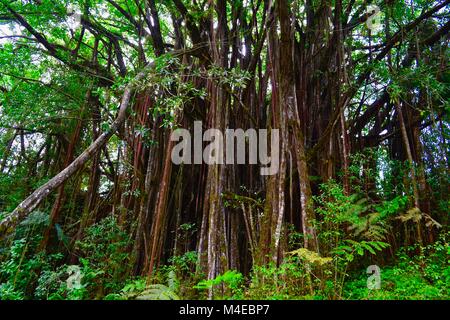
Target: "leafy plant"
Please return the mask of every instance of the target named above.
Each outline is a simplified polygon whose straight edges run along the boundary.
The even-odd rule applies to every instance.
[[[130,259],[130,255],[127,249],[130,242],[130,237],[118,224],[116,218],[112,216],[108,216],[97,223],[86,229],[84,238],[76,244],[84,258],[80,259],[86,272],[85,273],[90,276],[89,287],[89,291],[99,296],[115,291],[119,289],[126,276],[127,270],[126,265]]]
[[[176,293],[179,288],[179,284],[174,271],[168,273],[168,281],[167,285],[159,284],[148,284],[146,279],[142,278],[137,279],[133,281],[128,284],[121,290],[121,294],[117,296],[118,299],[133,300],[179,300],[180,298]]]
[[[232,295],[231,298],[235,298],[241,295],[242,293],[243,275],[235,270],[229,270],[224,273],[218,276],[213,279],[205,280],[200,281],[194,288],[200,290],[208,290],[223,284],[227,286],[230,290]]]

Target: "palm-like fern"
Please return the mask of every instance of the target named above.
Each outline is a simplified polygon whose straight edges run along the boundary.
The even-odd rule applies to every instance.
[[[180,300],[179,296],[176,293],[178,286],[178,282],[174,271],[170,271],[168,274],[168,285],[158,284],[146,284],[145,280],[139,280],[132,284],[124,288],[122,298],[129,300]]]
[[[148,286],[147,287],[144,291],[143,291],[138,294],[134,299],[137,300],[180,300],[180,299],[177,294],[173,291],[167,286],[160,284],[153,284]]]

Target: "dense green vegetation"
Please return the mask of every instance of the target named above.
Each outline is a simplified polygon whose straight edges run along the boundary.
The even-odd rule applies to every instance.
[[[450,299],[450,233],[449,226],[450,188],[450,76],[449,65],[450,1],[270,0],[0,0],[0,300],[129,299],[318,299]],[[223,132],[228,128],[279,130],[279,143],[269,149],[279,148],[279,165],[274,175],[260,175],[263,164],[174,163],[171,157],[175,144],[170,137],[178,129],[195,130],[195,121],[202,121],[203,131],[212,127]],[[249,160],[252,141],[248,135],[243,142]]]
[[[206,280],[204,275],[196,271],[197,253],[192,251],[179,256],[172,256],[166,265],[161,266],[152,278],[154,284],[149,284],[146,277],[132,277],[129,272],[130,255],[126,252],[131,239],[121,228],[113,217],[107,217],[87,229],[85,237],[79,242],[82,280],[80,287],[68,288],[67,280],[72,273],[69,265],[64,264],[64,255],[60,253],[45,254],[36,250],[41,238],[40,234],[48,222],[48,218],[41,212],[35,212],[17,228],[18,237],[4,254],[5,258],[0,267],[2,278],[0,292],[3,299],[196,299],[206,298],[206,291],[212,286],[223,286],[223,290],[214,298],[223,299],[448,299],[450,295],[450,273],[448,235],[444,231],[434,243],[424,246],[419,245],[401,246],[394,256],[378,261],[375,255],[390,245],[383,241],[361,241],[339,238],[325,258],[303,248],[292,251],[279,266],[272,264],[254,267],[247,276],[235,270],[228,271],[210,280]],[[323,196],[319,200],[329,216],[324,219],[331,228],[321,234],[327,234],[334,239],[344,219],[358,217],[354,214],[362,205],[350,204],[349,198],[344,201],[341,188],[333,182],[331,186],[327,185],[324,194],[333,194],[333,201],[324,203]],[[381,264],[381,289],[368,289],[367,282],[369,275],[362,268],[365,260]],[[390,212],[391,216],[397,216],[405,202],[396,198],[389,203],[383,203],[375,213]],[[302,234],[294,232],[290,234],[289,247],[297,247]],[[383,229],[375,228],[376,224],[371,225],[375,235],[389,226],[378,221],[379,225],[384,225]],[[61,243],[65,243],[66,236],[61,232]],[[354,232],[359,232],[355,224]],[[324,240],[327,244],[333,241]]]

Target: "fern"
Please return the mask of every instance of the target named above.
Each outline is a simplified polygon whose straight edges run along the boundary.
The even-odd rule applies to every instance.
[[[179,296],[172,290],[168,286],[161,284],[151,284],[145,286],[144,290],[129,291],[127,292],[125,287],[122,291],[126,291],[121,294],[121,298],[127,300],[180,300]],[[137,287],[133,289],[138,289]]]
[[[354,237],[360,237],[364,239],[376,241],[380,241],[385,239],[387,233],[391,230],[390,226],[386,224],[387,223],[380,218],[380,212],[374,212],[362,217],[358,217],[348,228],[349,231],[351,231]]]
[[[160,284],[153,284],[151,285],[150,285],[142,292],[139,295],[135,296],[135,300],[180,300],[180,299],[175,292],[174,292],[168,287],[164,285]]]
[[[354,255],[355,253],[361,256],[365,255],[368,252],[372,254],[376,254],[376,251],[381,251],[389,246],[389,244],[381,241],[362,241],[358,242],[350,239],[344,240],[345,244],[337,247],[332,252],[338,257],[350,262],[354,260]]]
[[[168,285],[158,284],[146,284],[146,280],[142,278],[134,281],[125,286],[122,290],[121,298],[128,300],[180,300],[180,299],[176,292],[178,290],[179,284],[178,280],[174,271],[170,271],[168,274]]]
[[[231,289],[236,289],[239,287],[243,280],[243,275],[240,273],[234,270],[229,270],[224,273],[225,274],[219,275],[213,279],[200,281],[197,285],[194,286],[195,289],[199,289],[201,290],[208,289],[212,287],[223,283],[228,284]]]
[[[226,299],[242,299],[243,293],[243,286],[244,276],[240,272],[233,270],[229,270],[224,273],[220,275],[213,279],[205,280],[200,281],[197,285],[193,286],[194,289],[203,290],[208,290],[220,285],[224,284],[223,290],[219,290],[219,296],[216,296],[216,298],[223,299],[226,297],[225,292],[230,292],[231,296]]]
[[[407,201],[407,197],[397,197],[390,201],[386,201],[379,204],[374,204],[372,200],[357,193],[347,196],[342,187],[333,180],[321,185],[322,194],[314,199],[319,205],[316,210],[323,217],[324,225],[330,232],[341,230],[345,227],[352,237],[370,241],[380,241],[385,240],[387,234],[390,230],[388,219],[404,207]]]
[[[370,204],[368,200],[364,198],[359,200],[354,204],[350,205],[350,210],[355,206],[358,210],[353,209],[347,212],[347,216],[352,217],[347,220],[350,224],[347,230],[351,231],[354,237],[359,237],[366,240],[373,241],[381,241],[386,239],[386,235],[392,229],[389,225],[390,218],[396,215],[403,210],[407,203],[407,196],[398,196],[389,201],[385,201],[380,204]]]
[[[422,214],[419,208],[413,207],[415,208],[410,209],[405,213],[398,215],[400,216],[396,217],[404,223],[408,221],[413,221],[414,223],[418,223],[422,218]]]
[[[299,248],[299,249],[289,252],[289,254],[294,255],[296,255],[305,262],[309,264],[313,264],[321,266],[330,263],[333,259],[329,257],[322,257],[317,253],[313,251],[309,250],[305,248]]]

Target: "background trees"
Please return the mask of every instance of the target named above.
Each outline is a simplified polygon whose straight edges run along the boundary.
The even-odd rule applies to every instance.
[[[5,250],[3,259],[8,259],[8,250],[24,224],[40,212],[39,227],[27,229],[29,248],[22,254],[61,253],[59,263],[83,264],[87,275],[90,268],[114,268],[114,284],[133,276],[143,276],[155,282],[163,265],[172,263],[179,275],[189,271],[210,282],[233,268],[247,275],[269,265],[283,266],[292,249],[305,248],[294,256],[320,281],[320,291],[334,276],[335,297],[340,297],[340,275],[343,282],[354,253],[384,251],[376,256],[377,264],[390,260],[401,246],[419,243],[424,246],[436,241],[438,229],[446,229],[448,218],[448,60],[448,1],[237,1],[137,1],[6,1],[0,0],[0,73],[1,133],[0,230]],[[281,129],[280,173],[269,177],[260,176],[256,165],[173,165],[169,158],[173,146],[168,137],[177,126],[193,131],[194,120],[201,120],[206,128],[248,128]],[[113,218],[124,237],[108,238],[109,244],[122,243],[110,253],[128,265],[124,270],[87,260],[86,242],[95,230]],[[379,5],[382,23],[377,30],[367,27],[369,5]],[[207,287],[210,298],[226,289],[216,281]],[[180,269],[173,260],[192,252],[196,255]],[[97,286],[94,296],[100,297],[118,288],[104,290],[104,283]],[[311,277],[301,281],[312,295],[316,287]],[[322,259],[333,256],[335,267],[331,272]],[[42,274],[45,267],[40,266],[35,273]],[[258,279],[268,281],[263,272]],[[30,287],[39,280],[29,279]]]

